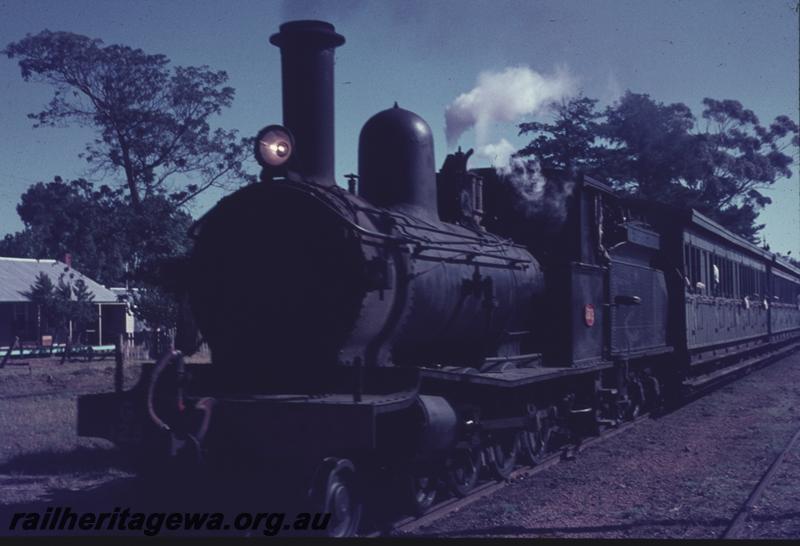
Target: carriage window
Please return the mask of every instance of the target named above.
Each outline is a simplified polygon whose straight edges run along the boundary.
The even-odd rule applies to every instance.
[[[800,292],[800,287],[795,283],[786,279],[775,276],[775,286],[773,294],[773,300],[783,303],[794,304],[797,302],[797,297]]]
[[[710,255],[710,277],[709,288],[711,291],[712,295],[718,295],[720,291],[720,280],[721,274],[719,261],[716,255]]]
[[[691,246],[688,244],[684,244],[684,254],[683,258],[684,270],[684,278],[686,283],[689,288],[692,282],[693,277],[692,273],[691,254]]]
[[[739,296],[742,297],[752,297],[755,293],[755,281],[756,273],[754,269],[750,267],[742,265],[740,269]]]
[[[731,297],[731,284],[730,280],[731,274],[731,265],[729,260],[723,258],[722,262],[722,266],[723,271],[722,280],[723,296],[727,297]]]
[[[684,273],[687,280],[689,292],[699,293],[703,290],[697,288],[697,283],[702,282],[701,255],[701,250],[687,243],[684,248],[684,253],[685,269]]]
[[[734,273],[733,262],[728,259],[724,259],[724,293],[726,297],[730,298],[734,297]]]
[[[707,260],[707,287],[708,293],[714,296],[719,297],[731,298],[736,297],[737,293],[742,293],[740,286],[742,279],[742,273],[739,264],[735,263],[730,259],[714,254],[709,253]]]
[[[695,291],[697,290],[697,283],[702,282],[701,258],[701,254],[699,248],[692,247],[692,290]]]
[[[738,267],[737,288],[739,297],[742,297],[748,295],[747,286],[747,267],[742,264],[741,263]]]

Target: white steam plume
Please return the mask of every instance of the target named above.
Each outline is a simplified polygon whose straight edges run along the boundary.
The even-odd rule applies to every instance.
[[[564,67],[560,67],[551,75],[543,75],[525,66],[507,68],[500,72],[481,72],[476,87],[466,93],[460,95],[446,108],[445,117],[448,146],[452,147],[464,132],[475,127],[475,149],[477,154],[489,160],[503,182],[510,185],[517,197],[515,207],[525,216],[542,218],[553,224],[560,224],[566,216],[566,200],[572,192],[574,184],[547,180],[541,172],[539,164],[534,160],[514,157],[515,148],[505,137],[493,143],[489,140],[492,123],[510,123],[537,113],[551,104],[575,93],[576,81]]]
[[[526,66],[508,67],[500,72],[485,71],[479,74],[476,87],[469,91],[458,96],[445,110],[446,133],[448,146],[452,147],[464,132],[474,126],[476,144],[478,149],[488,144],[488,132],[492,123],[501,122],[510,123],[523,116],[533,114],[552,102],[574,93],[575,81],[565,67],[560,67],[551,75],[543,75]]]
[[[514,206],[527,217],[539,216],[547,219],[550,223],[559,224],[566,218],[567,210],[567,199],[571,194],[574,188],[574,182],[549,180],[542,174],[539,163],[534,160],[527,160],[517,157],[510,157],[505,163],[495,167],[496,171],[502,180],[512,186],[518,199]]]
[[[504,168],[509,165],[513,155],[516,151],[515,147],[510,142],[503,137],[499,142],[477,146],[477,153],[482,156],[490,160],[492,165],[499,168]]]

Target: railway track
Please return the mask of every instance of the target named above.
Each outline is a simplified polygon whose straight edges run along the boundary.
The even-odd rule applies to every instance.
[[[374,537],[385,536],[391,533],[411,532],[432,523],[477,501],[504,488],[515,481],[535,475],[549,468],[602,441],[624,432],[650,418],[650,414],[644,414],[634,419],[603,431],[597,436],[586,438],[576,445],[572,444],[565,446],[560,450],[543,459],[540,463],[534,466],[523,466],[514,470],[509,479],[504,481],[494,480],[488,481],[476,486],[468,496],[462,498],[452,497],[439,503],[422,515],[417,517],[405,517],[393,522],[381,531],[375,531],[365,536]]]
[[[719,538],[726,539],[732,539],[739,538],[755,504],[762,498],[764,492],[773,480],[786,456],[800,441],[800,429],[798,429],[790,440],[783,449],[776,457],[757,483],[746,500],[739,509],[731,522]]]
[[[479,485],[465,498],[449,498],[439,503],[419,517],[404,517],[393,522],[382,530],[369,533],[368,537],[386,536],[391,533],[413,532],[502,489],[514,481],[537,474],[557,464],[561,461],[589,447],[626,431],[652,417],[648,413],[609,429],[604,430],[599,435],[583,439],[580,444],[564,446],[559,452],[554,453],[535,466],[524,466],[515,470],[506,481],[491,480]],[[753,371],[780,360],[800,348],[800,344],[791,344],[772,352],[749,359],[736,368],[735,373],[722,376],[698,389],[692,389],[680,403],[667,405],[662,411],[671,412]],[[790,442],[778,456],[753,490],[732,521],[721,538],[735,538],[741,530],[748,517],[753,506],[759,499],[778,469],[783,458],[800,440],[799,429]]]
[[[648,413],[633,420],[605,430],[597,436],[586,438],[578,445],[568,445],[544,459],[538,465],[518,467],[506,481],[487,481],[475,487],[468,497],[460,498],[454,497],[443,500],[419,517],[404,517],[383,525],[381,530],[369,532],[366,536],[371,537],[384,536],[391,533],[402,533],[415,531],[464,508],[477,501],[502,489],[516,481],[536,475],[558,464],[560,461],[614,436],[627,431],[650,418]],[[730,524],[720,538],[735,538],[742,532],[753,507],[759,500],[777,473],[786,454],[792,450],[800,441],[800,429],[773,462],[737,512]],[[671,411],[754,370],[764,367],[784,357],[789,353],[798,349],[800,345],[795,344],[784,347],[777,351],[747,361],[747,366],[730,375],[694,392],[679,404],[668,408]],[[32,393],[0,395],[0,400],[40,397],[61,396],[82,394],[90,391],[76,390],[48,390]]]

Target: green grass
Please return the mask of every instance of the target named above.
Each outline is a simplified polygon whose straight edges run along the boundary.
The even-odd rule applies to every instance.
[[[31,366],[0,369],[0,505],[48,499],[52,491],[81,489],[130,475],[121,453],[107,440],[78,437],[77,432],[77,397],[79,393],[106,392],[113,389],[113,362],[67,363],[61,366],[55,358],[51,361],[31,361]],[[138,379],[139,365],[129,365],[126,370],[126,383],[129,388]]]

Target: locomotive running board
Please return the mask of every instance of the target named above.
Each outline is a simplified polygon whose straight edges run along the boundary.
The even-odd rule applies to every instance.
[[[735,365],[723,368],[714,372],[686,380],[683,383],[684,387],[694,390],[707,387],[724,380],[737,374],[746,373],[749,369],[761,364],[787,355],[796,350],[800,349],[800,342],[778,348],[772,352],[762,354]]]
[[[454,370],[422,368],[420,370],[423,381],[428,380],[454,382],[499,387],[517,387],[549,380],[561,377],[580,375],[595,372],[613,367],[613,362],[604,362],[597,365],[586,367],[537,367],[509,369],[498,372],[480,372],[476,369],[469,369],[465,368]]]

